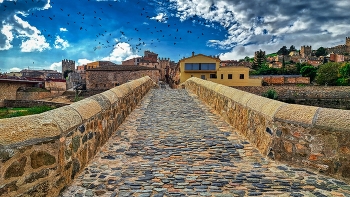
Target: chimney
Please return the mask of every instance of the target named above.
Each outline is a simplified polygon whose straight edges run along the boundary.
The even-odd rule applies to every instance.
[[[193,58],[195,52],[193,50],[192,55]]]

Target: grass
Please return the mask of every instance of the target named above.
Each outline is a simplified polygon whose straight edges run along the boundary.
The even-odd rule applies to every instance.
[[[45,106],[35,106],[37,107],[25,108],[0,108],[0,119],[7,118],[9,118],[23,116],[37,114],[54,109],[53,107]]]

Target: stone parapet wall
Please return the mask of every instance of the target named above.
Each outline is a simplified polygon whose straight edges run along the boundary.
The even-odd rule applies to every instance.
[[[265,155],[276,160],[289,163],[295,166],[302,167],[307,167],[350,183],[350,111],[346,110],[330,109],[317,107],[283,103],[279,101],[273,100],[246,92],[197,78],[191,78],[184,83],[186,89],[190,92],[196,94],[199,98],[210,106],[238,131],[243,135]]]
[[[83,170],[85,165],[92,159],[99,149],[117,129],[130,112],[132,111],[154,84],[154,82],[148,77],[144,77],[111,89],[104,92],[63,107],[40,114],[28,116],[5,119],[0,119],[0,196],[57,196],[62,189],[71,182],[78,173]]]

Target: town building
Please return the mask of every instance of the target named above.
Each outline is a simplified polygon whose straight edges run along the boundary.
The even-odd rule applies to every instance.
[[[50,79],[62,79],[62,73],[59,72],[55,70],[44,70],[46,69],[40,70],[33,70],[25,69],[20,71],[20,75],[25,78],[33,78]]]
[[[62,65],[62,74],[61,78],[64,79],[64,73],[67,72],[75,71],[75,61],[71,60],[70,60],[65,59],[61,61]]]
[[[97,68],[107,66],[115,66],[116,64],[112,62],[108,61],[97,61],[93,62],[87,63],[86,68],[89,69]]]
[[[345,42],[345,44],[336,46],[334,47],[328,48],[326,49],[328,54],[334,53],[335,54],[349,55],[350,53],[350,37],[346,37]]]
[[[307,46],[303,45],[305,46],[301,46],[300,54],[302,58],[306,58],[311,56],[312,54],[312,48],[311,46]]]
[[[331,53],[329,59],[330,61],[335,62],[344,62],[345,60],[345,59],[344,55]]]
[[[113,66],[106,66],[88,69],[86,71],[86,89],[89,91],[104,91],[120,85],[125,83],[131,80],[134,80],[145,76],[149,76],[155,83],[158,83],[160,76],[160,70],[156,68],[153,68],[141,66],[119,65]]]
[[[229,86],[261,86],[262,84],[261,79],[250,79],[249,74],[250,68],[241,66],[230,66],[220,67],[220,59],[217,57],[208,56],[201,54],[196,55],[192,51],[192,56],[187,58],[182,59],[179,61],[180,71],[180,83],[184,82],[191,77],[196,77],[224,85]]]
[[[170,58],[158,58],[158,54],[150,51],[149,50],[145,50],[147,51],[144,51],[144,56],[140,57],[137,57],[122,61],[122,65],[129,66],[135,66],[135,65],[148,67],[151,68],[155,68],[160,69],[160,80],[164,81],[168,80],[166,78],[166,70],[171,67],[169,66],[175,65],[175,62],[171,61]]]

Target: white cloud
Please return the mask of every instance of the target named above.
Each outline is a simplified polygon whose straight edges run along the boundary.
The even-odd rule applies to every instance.
[[[1,28],[1,32],[4,36],[5,34],[6,39],[4,45],[5,46],[0,46],[0,50],[7,50],[13,47],[11,44],[12,41],[14,37],[11,31],[13,30],[13,27],[10,25],[4,25],[2,29]]]
[[[157,22],[167,23],[167,21],[168,17],[167,17],[166,13],[158,13],[158,15],[154,17],[152,17],[149,19],[155,20],[159,21]]]
[[[14,68],[10,68],[9,71],[12,72],[18,72],[22,70],[23,69],[21,69],[17,67],[12,67]]]
[[[62,32],[64,32],[69,31],[65,28],[60,28],[61,33]]]
[[[62,62],[61,61],[59,62],[55,62],[50,65],[50,70],[53,70],[62,71]]]
[[[77,63],[79,64],[77,65],[86,65],[88,63],[93,62],[93,60],[83,59],[78,59]]]
[[[16,37],[24,38],[24,40],[22,40],[21,49],[22,52],[30,52],[37,51],[42,52],[43,50],[50,49],[49,43],[47,43],[45,38],[41,33],[36,27],[30,25],[27,21],[23,21],[22,19],[15,15],[14,18],[20,27],[15,27],[15,30],[20,34]]]
[[[102,58],[102,60],[108,61],[112,61],[117,63],[121,63],[127,57],[129,57],[136,54],[133,54],[132,49],[129,43],[121,42],[117,44],[116,44],[113,49],[109,56]]]
[[[59,37],[61,36],[56,36],[56,38],[54,46],[56,49],[61,49],[63,50],[70,46],[67,40],[63,40],[63,39]]]

